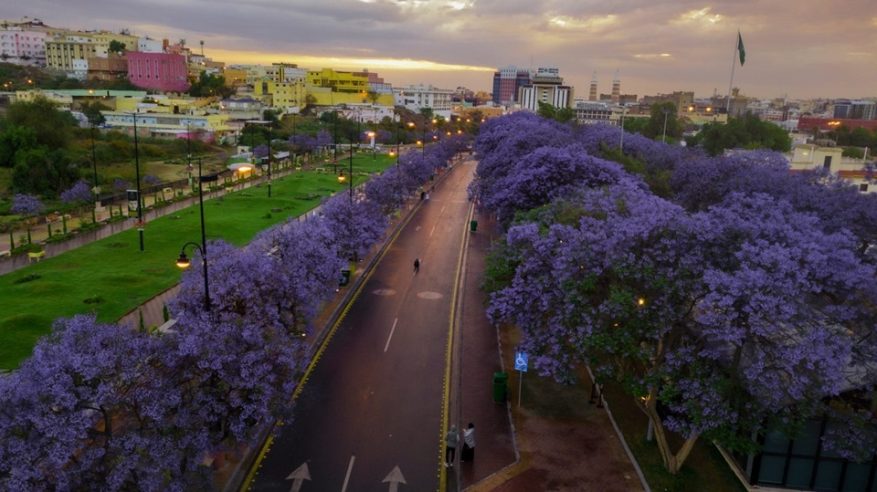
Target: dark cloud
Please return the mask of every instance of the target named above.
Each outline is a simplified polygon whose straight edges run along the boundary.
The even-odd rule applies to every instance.
[[[137,34],[205,41],[208,53],[210,48],[283,54],[353,57],[403,58],[473,66],[554,65],[582,95],[593,73],[597,69],[601,91],[608,92],[614,70],[620,69],[623,91],[644,94],[674,90],[694,90],[699,97],[726,91],[737,28],[742,31],[748,55],[746,65],[736,71],[735,82],[747,94],[767,97],[788,94],[793,97],[874,95],[873,81],[877,78],[877,7],[872,0],[846,0],[837,3],[820,0],[718,0],[706,3],[701,0],[627,0],[619,3],[602,0],[377,0],[366,2],[355,0],[150,0],[35,0],[4,6],[6,18],[38,17],[51,25],[73,28],[133,29]],[[490,89],[490,73],[386,72],[391,83],[424,82],[447,86],[465,85],[478,89]]]

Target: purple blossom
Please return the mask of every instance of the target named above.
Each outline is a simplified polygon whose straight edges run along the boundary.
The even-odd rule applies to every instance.
[[[81,203],[93,201],[94,196],[87,182],[80,179],[70,188],[61,193],[61,200],[65,203]]]
[[[40,213],[44,210],[44,206],[40,199],[33,195],[25,194],[15,194],[13,198],[12,205],[10,210],[14,213],[27,216],[36,215]]]
[[[370,200],[362,200],[356,197],[351,201],[347,193],[339,193],[326,201],[321,207],[320,214],[327,227],[333,233],[339,253],[344,258],[355,258],[363,256],[380,238],[386,229],[387,219],[381,210],[378,204]]]

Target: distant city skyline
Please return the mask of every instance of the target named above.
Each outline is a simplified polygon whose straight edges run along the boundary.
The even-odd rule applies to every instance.
[[[586,98],[592,72],[597,71],[600,92],[609,94],[614,73],[619,69],[622,93],[645,95],[678,90],[694,91],[697,97],[726,94],[737,33],[740,29],[747,51],[746,65],[736,68],[734,84],[746,95],[764,98],[877,97],[877,7],[872,0],[845,0],[840,2],[778,0],[770,2],[751,0],[696,2],[691,0],[604,2],[561,0],[534,2],[526,0],[347,0],[320,3],[298,0],[258,0],[251,2],[180,0],[175,2],[119,0],[36,0],[4,6],[0,15],[3,19],[38,18],[48,25],[73,29],[129,29],[133,34],[176,40],[184,37],[197,52],[203,39],[207,56],[228,63],[254,63],[291,62],[310,69],[330,68],[377,71],[395,86],[423,83],[450,89],[459,86],[490,92],[493,70],[510,64],[525,67],[556,66],[577,98]]]

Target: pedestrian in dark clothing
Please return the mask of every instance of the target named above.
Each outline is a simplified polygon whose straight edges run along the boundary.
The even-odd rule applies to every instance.
[[[470,422],[467,427],[463,432],[464,446],[461,455],[461,461],[470,462],[474,460],[475,440],[475,431],[474,424]]]
[[[456,426],[452,425],[445,438],[446,446],[445,467],[453,467],[456,449],[459,442],[459,435]]]
[[[414,272],[415,274],[419,272],[420,265],[420,261],[417,257],[414,261]]]

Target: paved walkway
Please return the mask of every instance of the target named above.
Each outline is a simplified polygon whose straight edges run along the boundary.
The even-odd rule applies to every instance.
[[[462,367],[460,424],[466,425],[471,420],[476,427],[476,450],[474,462],[461,464],[460,488],[473,492],[526,492],[538,490],[620,492],[643,490],[635,469],[604,410],[588,403],[589,380],[582,370],[582,380],[577,386],[562,386],[529,371],[523,380],[523,404],[518,406],[519,373],[514,371],[513,352],[520,336],[518,329],[505,327],[498,332],[488,321],[485,314],[486,296],[480,287],[484,275],[485,259],[491,243],[500,236],[495,222],[483,214],[476,214],[479,231],[471,234],[463,310]],[[500,371],[502,366],[508,374],[508,404],[493,404],[492,393],[493,372]],[[574,411],[564,412],[558,408],[569,403]]]

